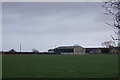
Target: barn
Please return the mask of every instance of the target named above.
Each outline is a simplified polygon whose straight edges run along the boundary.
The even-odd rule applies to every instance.
[[[65,54],[85,54],[85,49],[83,47],[79,46],[61,46],[54,49],[55,54],[56,53]]]

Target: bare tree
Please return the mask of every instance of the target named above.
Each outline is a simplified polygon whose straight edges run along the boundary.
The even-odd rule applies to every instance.
[[[14,53],[17,52],[13,49],[10,49],[9,51],[10,53]]]
[[[111,48],[116,46],[115,42],[113,41],[106,41],[102,43],[102,46],[105,46],[107,48]]]
[[[39,53],[39,51],[35,49],[32,49],[32,52],[37,53]]]
[[[115,38],[111,36],[113,40],[118,40],[118,45],[120,48],[120,0],[110,0],[106,2],[105,2],[103,6],[105,8],[106,12],[105,14],[108,15],[112,15],[113,17],[113,24],[106,23],[109,25],[119,30],[116,32],[115,32],[118,36],[118,38]]]
[[[119,53],[119,49],[120,48],[116,47],[115,41],[106,41],[102,43],[102,46],[105,46],[111,55],[112,54],[118,54]]]

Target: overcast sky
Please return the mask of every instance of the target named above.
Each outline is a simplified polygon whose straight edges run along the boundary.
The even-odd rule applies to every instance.
[[[19,51],[19,45],[21,42],[22,46],[22,50],[25,51],[31,51],[32,49],[36,49],[40,51],[46,51],[51,48],[55,48],[55,47],[67,45],[67,46],[72,45],[78,44],[83,47],[101,47],[101,42],[108,41],[112,38],[109,36],[114,34],[114,29],[110,26],[106,25],[105,22],[112,23],[112,17],[110,16],[105,15],[105,9],[102,7],[103,3],[101,2],[75,2],[77,3],[69,2],[57,2],[59,3],[51,2],[30,2],[15,2],[4,2],[2,5],[2,17],[3,15],[2,22],[3,20],[2,29],[2,36],[3,34],[2,41],[2,46],[3,50],[9,50],[13,48]]]

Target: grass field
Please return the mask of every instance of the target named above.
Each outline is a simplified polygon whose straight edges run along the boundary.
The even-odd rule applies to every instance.
[[[2,77],[2,54],[0,54],[0,80]]]
[[[118,55],[83,55],[36,55],[38,54],[34,55],[27,54],[29,55],[21,54],[16,54],[14,55],[2,55],[3,61],[3,78],[117,78],[118,76]]]

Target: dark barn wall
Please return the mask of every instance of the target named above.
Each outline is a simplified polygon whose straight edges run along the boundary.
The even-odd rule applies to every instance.
[[[65,53],[65,52],[69,53],[73,53],[75,51],[72,49],[55,49],[54,52],[57,53]]]

